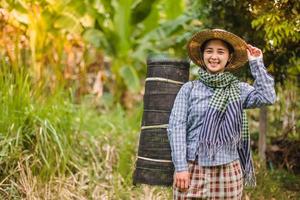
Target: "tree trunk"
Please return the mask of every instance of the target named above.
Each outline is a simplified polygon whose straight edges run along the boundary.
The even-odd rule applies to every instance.
[[[267,123],[267,108],[268,107],[264,106],[260,109],[259,126],[259,145],[258,143],[259,156],[261,160],[261,161],[265,161],[266,157],[266,141]]]

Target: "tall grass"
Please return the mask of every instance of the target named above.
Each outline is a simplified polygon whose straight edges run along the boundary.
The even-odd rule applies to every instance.
[[[51,95],[41,96],[41,91],[35,90],[34,86],[31,82],[29,77],[23,69],[17,72],[10,71],[9,67],[2,64],[0,74],[0,85],[1,89],[0,104],[0,122],[1,144],[1,156],[0,160],[1,168],[1,174],[13,174],[15,168],[20,158],[28,155],[28,159],[35,159],[31,166],[33,173],[47,179],[53,174],[65,173],[66,170],[71,169],[72,165],[67,165],[74,160],[72,153],[72,146],[74,142],[72,132],[71,126],[74,110],[73,106],[65,95],[60,92]]]
[[[15,71],[3,61],[0,68],[0,85],[1,89],[0,98],[0,199],[144,199],[151,196],[155,199],[163,199],[169,194],[158,188],[152,188],[145,186],[134,188],[131,183],[131,179],[135,158],[139,133],[142,105],[138,105],[136,109],[127,113],[119,104],[109,107],[102,105],[108,102],[99,102],[94,105],[88,98],[80,104],[74,104],[72,92],[62,88],[58,88],[51,94],[46,87],[38,86],[32,81],[25,68]]]

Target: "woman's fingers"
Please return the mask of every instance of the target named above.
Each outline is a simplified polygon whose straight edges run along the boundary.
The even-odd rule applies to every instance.
[[[260,49],[256,48],[256,53],[255,51],[256,56],[260,56],[262,53],[262,51]]]
[[[252,53],[252,55],[258,57],[256,56],[260,56],[261,52],[262,53],[260,49],[256,48],[253,48]]]
[[[179,188],[184,190],[185,188],[186,190],[185,185],[185,181],[186,180],[182,179],[180,181],[180,187]]]
[[[247,52],[248,56],[249,56],[253,55],[253,51],[254,49],[251,45],[247,45]]]
[[[184,189],[185,185],[185,180],[183,178],[179,177],[176,179],[176,184],[177,182],[176,186],[181,189]]]
[[[251,45],[249,44],[248,43],[247,48],[250,52],[252,54],[255,49],[256,48]]]
[[[178,187],[180,190],[184,190],[188,189],[188,185],[186,183],[188,182],[184,179],[181,179]]]
[[[262,57],[262,51],[260,49],[249,44],[247,44],[247,53],[249,60],[255,58]]]
[[[189,181],[190,183],[189,176],[185,181],[185,188],[188,189],[189,187]]]

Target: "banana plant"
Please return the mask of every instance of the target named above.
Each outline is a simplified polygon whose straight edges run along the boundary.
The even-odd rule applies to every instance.
[[[10,1],[6,0],[1,6],[8,8],[27,29],[30,38],[31,58],[34,64],[34,71],[40,76],[43,64],[42,57],[51,53],[51,47],[57,49],[56,53],[62,57],[64,49],[63,44],[68,41],[67,38],[68,34],[78,35],[83,37],[85,41],[103,52],[109,63],[116,84],[113,87],[114,94],[118,100],[124,91],[138,92],[141,90],[140,81],[143,77],[145,73],[145,61],[148,53],[166,51],[170,53],[182,52],[186,39],[192,31],[189,24],[198,17],[186,11],[187,1],[183,0],[177,1],[175,5],[173,0],[87,0],[83,1],[71,0],[36,0],[30,1],[20,0]]]
[[[165,1],[155,0],[118,0],[120,1],[95,0],[90,6],[88,11],[96,21],[93,27],[89,27],[85,30],[83,35],[85,39],[99,48],[102,48],[111,59],[111,63],[112,71],[116,77],[116,89],[126,88],[133,92],[140,91],[140,81],[145,73],[145,61],[148,53],[152,51],[158,51],[173,46],[179,41],[174,41],[174,37],[170,40],[170,35],[176,35],[179,30],[184,30],[183,25],[193,18],[187,15],[183,15],[185,10],[185,0],[180,0],[175,4],[170,0]],[[116,92],[119,97],[122,93]]]

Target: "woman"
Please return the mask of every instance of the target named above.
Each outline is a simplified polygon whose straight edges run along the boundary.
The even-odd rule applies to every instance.
[[[168,135],[172,151],[172,158],[175,168],[173,189],[174,199],[242,199],[243,182],[247,185],[255,185],[255,180],[250,149],[250,139],[248,131],[248,125],[244,109],[260,107],[260,106],[275,103],[274,79],[267,72],[263,63],[261,50],[246,43],[239,37],[229,32],[217,29],[200,32],[194,35],[187,44],[189,56],[194,63],[199,66],[199,80],[190,81],[183,85],[176,97],[169,121]],[[239,68],[249,60],[251,72],[255,80],[253,86],[239,80],[229,71]]]

